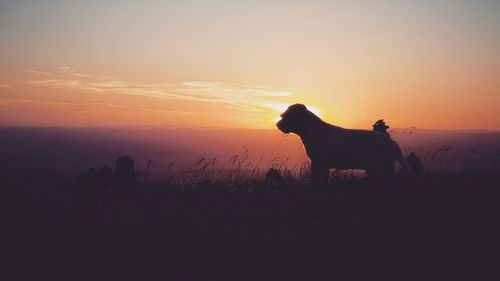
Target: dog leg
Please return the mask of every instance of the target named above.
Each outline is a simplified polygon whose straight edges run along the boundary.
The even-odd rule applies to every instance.
[[[316,164],[313,162],[311,166],[312,172],[312,182],[313,188],[320,188],[326,186],[328,182],[329,174],[329,170],[327,166],[323,165]]]

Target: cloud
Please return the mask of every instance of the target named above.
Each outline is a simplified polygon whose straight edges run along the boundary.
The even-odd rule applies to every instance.
[[[0,87],[7,88],[11,87],[11,85],[6,83],[0,83]]]
[[[277,102],[283,103],[285,98],[292,96],[290,92],[274,89],[261,84],[230,83],[217,81],[189,81],[178,83],[144,83],[130,82],[111,77],[101,78],[91,75],[77,72],[68,66],[59,66],[59,73],[55,73],[49,78],[37,79],[26,82],[34,86],[73,90],[143,96],[173,100],[181,100],[195,103],[218,104],[225,105],[226,108],[243,114],[263,112],[270,109],[268,103]],[[51,75],[49,73],[33,70],[27,70],[38,74]]]
[[[79,73],[72,69],[71,67],[67,66],[60,66],[59,68],[60,72],[61,72],[64,74],[76,77],[89,78],[93,77],[92,76],[88,74]]]
[[[2,123],[28,125],[43,126],[65,126],[76,127],[87,126],[96,127],[119,126],[131,126],[158,125],[179,126],[183,124],[187,118],[198,120],[203,118],[193,112],[187,111],[156,109],[147,108],[139,106],[126,106],[105,102],[72,102],[56,100],[45,100],[22,98],[0,98],[0,119]]]
[[[37,70],[33,69],[23,69],[22,71],[39,75],[44,75],[51,76],[55,74],[53,73],[42,71]]]
[[[117,105],[112,103],[98,102],[79,103],[60,101],[49,100],[29,99],[10,99],[0,98],[0,105],[30,104],[39,104],[48,105],[63,106],[77,108],[85,108],[88,106],[94,106],[105,107],[111,109],[128,111],[133,110],[133,111],[154,112],[168,113],[185,114],[195,114],[195,112],[188,111],[168,110],[161,109],[161,110],[142,107],[132,107]]]
[[[76,89],[82,86],[82,84],[80,81],[76,80],[55,79],[54,79],[42,79],[44,80],[39,80],[29,81],[28,83],[32,85],[43,86],[54,88],[67,88],[72,89],[70,88]]]

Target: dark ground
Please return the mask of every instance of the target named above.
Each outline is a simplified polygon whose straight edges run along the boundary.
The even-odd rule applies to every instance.
[[[332,186],[322,191],[310,191],[307,179],[286,179],[276,183],[257,179],[226,183],[209,181],[188,186],[171,183],[140,183],[138,192],[126,204],[110,206],[110,201],[100,205],[80,205],[75,197],[76,176],[40,170],[3,170],[1,204],[2,280],[458,280],[500,280],[500,241],[500,176],[492,174],[431,174],[410,182],[400,179],[393,189],[381,189],[371,185],[364,179],[335,178]]]

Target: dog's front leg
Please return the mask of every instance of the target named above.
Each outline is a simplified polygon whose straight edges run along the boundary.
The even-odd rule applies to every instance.
[[[325,187],[328,182],[329,174],[329,170],[327,166],[317,162],[318,161],[312,161],[311,167],[312,171],[312,182],[313,188]]]

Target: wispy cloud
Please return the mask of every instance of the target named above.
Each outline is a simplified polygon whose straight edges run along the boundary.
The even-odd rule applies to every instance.
[[[132,107],[117,105],[112,103],[98,102],[79,103],[60,101],[49,100],[29,99],[10,99],[0,98],[0,105],[7,104],[22,104],[20,103],[29,104],[38,104],[53,105],[73,107],[78,107],[80,108],[88,106],[96,106],[105,107],[111,109],[129,111],[158,112],[165,113],[188,114],[195,114],[195,112],[190,111],[168,110],[160,110],[142,107]]]
[[[60,66],[59,69],[64,74],[76,77],[89,78],[93,77],[92,76],[88,74],[85,74],[77,72],[70,67],[68,66]]]
[[[55,74],[33,70],[28,71],[42,75],[50,75],[55,77],[37,79],[28,81],[28,84],[36,86],[72,90],[87,91],[103,93],[115,93],[119,94],[143,96],[173,100],[180,100],[201,103],[213,103],[225,105],[229,109],[235,110],[241,113],[246,113],[251,112],[256,113],[271,109],[268,105],[271,102],[283,102],[283,99],[292,96],[290,92],[274,89],[261,84],[230,83],[215,81],[189,81],[178,83],[142,83],[125,81],[115,78],[99,78],[90,74],[80,73],[67,66],[61,66]]]
[[[4,98],[0,97],[0,118],[4,123],[7,122],[14,124],[32,124],[48,126],[68,126],[72,127],[89,126],[105,127],[110,126],[135,126],[156,125],[181,126],[185,124],[190,124],[185,122],[186,119],[203,120],[203,117],[196,113],[189,111],[182,111],[174,109],[157,109],[140,106],[115,104],[110,102],[95,102],[52,100],[41,100],[37,98]]]
[[[41,75],[45,75],[50,76],[54,75],[54,73],[48,72],[32,69],[23,69],[22,71],[34,74]]]
[[[11,87],[11,85],[6,83],[0,83],[0,87],[7,88]]]

